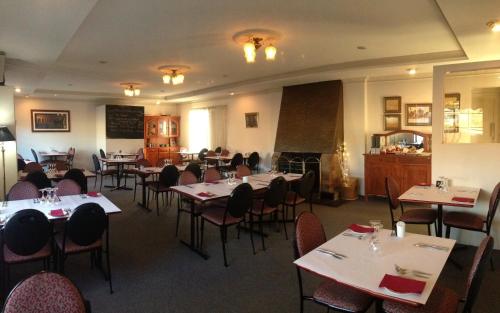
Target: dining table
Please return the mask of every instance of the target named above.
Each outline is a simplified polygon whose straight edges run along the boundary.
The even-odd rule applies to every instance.
[[[67,157],[69,153],[65,152],[52,150],[50,151],[40,151],[38,152],[40,156],[49,160],[49,162],[54,162],[56,161],[58,157]]]
[[[4,225],[10,216],[23,209],[34,209],[40,211],[46,215],[49,220],[63,219],[67,219],[74,210],[76,208],[80,205],[86,203],[97,203],[103,208],[106,214],[115,214],[123,212],[114,203],[100,193],[89,193],[87,194],[83,194],[57,197],[57,201],[44,201],[41,199],[31,199],[7,201],[3,202],[0,208],[0,225]],[[64,215],[59,215],[55,216],[51,214],[51,210],[63,209]]]
[[[201,250],[200,244],[196,242],[194,213],[195,211],[195,202],[202,206],[208,202],[218,199],[228,198],[236,187],[243,183],[243,179],[224,179],[208,183],[199,183],[187,185],[181,185],[173,186],[169,189],[190,200],[190,212],[190,236],[189,243],[181,239],[181,242],[203,258],[208,260],[209,256],[205,252]],[[271,181],[278,177],[282,177],[288,182],[292,182],[300,179],[303,175],[290,173],[286,174],[282,173],[260,173],[253,175],[247,176],[248,182],[252,187],[254,191],[258,191],[268,187]]]
[[[398,237],[390,230],[382,229],[373,233],[360,234],[347,229],[310,252],[295,260],[294,264],[302,269],[320,276],[326,279],[335,281],[366,293],[380,300],[388,300],[400,302],[416,306],[425,305],[444,267],[456,240],[418,234],[406,233],[403,238]],[[420,286],[420,290],[401,290],[404,284],[415,284]],[[371,248],[375,239],[378,245],[377,251]]]
[[[466,208],[471,208],[476,205],[481,188],[461,186],[452,186],[445,188],[439,188],[434,185],[426,186],[416,185],[407,190],[407,191],[400,195],[398,199],[403,202],[422,204],[429,204],[437,206],[437,236],[442,237],[443,206],[459,207]]]
[[[59,180],[63,179],[64,176],[67,171],[68,170],[58,170],[52,171],[50,170],[45,172],[46,175],[49,180]],[[87,179],[90,177],[96,177],[96,173],[86,169],[82,169],[82,171],[84,175]],[[18,180],[20,181],[24,180],[29,173],[21,171],[19,171],[18,176]]]
[[[132,188],[130,188],[125,185],[121,185],[121,177],[123,174],[123,170],[125,165],[133,165],[137,163],[137,160],[134,158],[99,158],[100,161],[109,165],[115,165],[117,169],[117,186],[113,186],[109,185],[104,187],[112,188],[111,191],[118,190],[132,190]]]

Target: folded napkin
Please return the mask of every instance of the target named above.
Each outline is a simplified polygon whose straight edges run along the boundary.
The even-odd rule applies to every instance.
[[[53,209],[55,210],[51,210],[50,213],[51,216],[58,217],[65,216],[65,212],[61,209]]]
[[[100,195],[100,193],[99,192],[91,191],[92,192],[88,192],[87,195],[91,197],[99,197]]]
[[[200,192],[196,194],[201,197],[212,197],[216,195],[210,192]]]
[[[417,184],[419,186],[429,187],[432,185],[430,183],[426,183],[422,182]]]
[[[399,293],[408,293],[421,294],[424,289],[426,284],[425,281],[421,281],[392,275],[386,274],[380,283],[379,287],[384,287],[392,291]]]
[[[454,197],[453,196],[452,201],[463,202],[470,203],[474,203],[474,199],[473,198],[463,197]]]
[[[359,233],[370,233],[374,232],[375,229],[372,227],[363,226],[356,224],[351,224],[348,228],[353,231]]]

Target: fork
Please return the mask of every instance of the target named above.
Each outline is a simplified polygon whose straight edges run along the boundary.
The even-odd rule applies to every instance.
[[[433,275],[430,273],[428,273],[417,270],[411,270],[398,266],[400,265],[395,264],[395,270],[400,274],[404,275],[408,273],[409,272],[415,276],[423,278],[431,278],[429,277]]]
[[[441,246],[433,244],[419,243],[415,243],[414,245],[415,247],[432,248],[438,250],[445,251],[449,251],[449,248],[444,246]]]

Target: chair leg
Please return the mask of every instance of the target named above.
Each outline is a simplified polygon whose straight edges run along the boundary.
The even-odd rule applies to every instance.
[[[311,214],[313,212],[312,199],[310,199],[309,203],[310,209]]]
[[[225,230],[225,226],[221,226],[220,229],[221,240],[223,253],[224,262],[224,266],[227,267],[228,267],[226,254],[225,239],[225,235],[226,231]]]
[[[283,207],[282,216],[282,221],[284,229],[285,237],[286,240],[288,240],[287,229],[285,215],[285,210]]]
[[[259,217],[259,231],[260,231],[262,247],[263,251],[267,250],[265,248],[264,238],[263,229],[263,217],[261,214]]]
[[[201,219],[201,224],[200,229],[201,227],[200,231],[201,233],[200,244],[200,250],[201,250],[203,246],[204,234],[204,220],[202,216]]]
[[[135,203],[136,198],[137,184],[137,182],[135,182],[134,187],[134,195],[133,200]]]
[[[95,190],[97,183],[97,175],[99,174],[96,173],[95,181],[94,188]]]
[[[430,224],[427,224],[428,235],[431,236],[431,233]]]
[[[157,216],[161,215],[159,213],[159,192],[158,192],[155,194],[156,198],[156,204]]]
[[[180,209],[181,203],[179,199],[179,204],[177,212],[176,224],[175,237],[179,236],[178,235],[179,225],[180,221],[180,217],[181,211]]]
[[[113,294],[112,279],[110,261],[110,256],[109,243],[106,248],[106,258],[107,274],[109,281],[110,294]]]
[[[447,226],[446,227],[446,236],[445,234],[446,238],[450,238],[451,227]]]
[[[102,191],[103,179],[103,175],[101,175],[100,187],[99,191]]]
[[[252,247],[253,252],[254,256],[256,254],[254,242],[253,237],[253,218],[250,212],[250,236]]]

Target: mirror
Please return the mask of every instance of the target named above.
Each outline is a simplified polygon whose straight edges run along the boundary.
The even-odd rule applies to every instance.
[[[402,148],[409,148],[413,147],[417,149],[422,149],[426,152],[430,152],[431,141],[431,134],[426,134],[421,132],[409,130],[399,130],[397,131],[391,132],[383,134],[374,134],[372,137],[372,148],[380,148],[386,146],[398,146]]]
[[[500,69],[491,69],[485,70],[447,73],[445,77],[444,112],[443,139],[443,143],[491,143],[500,142]]]

